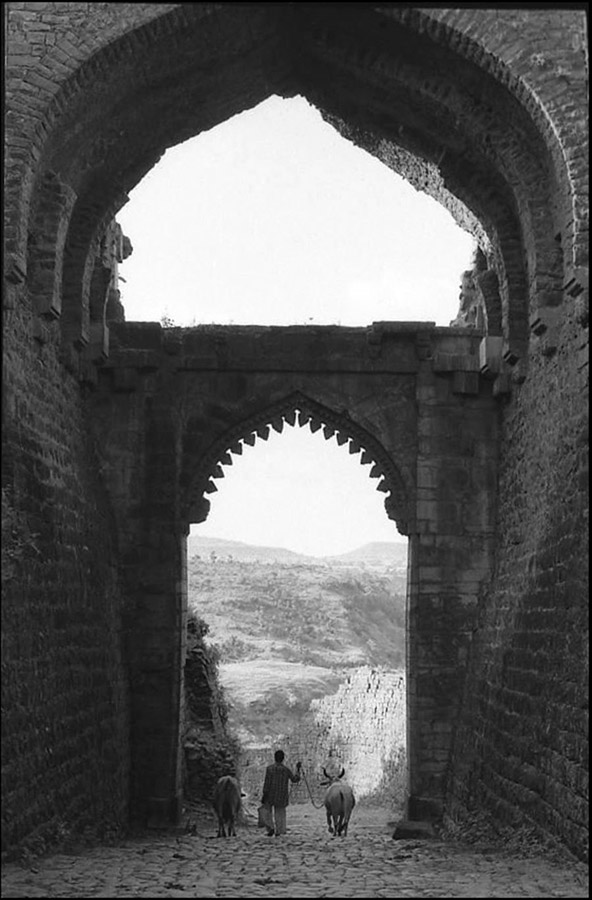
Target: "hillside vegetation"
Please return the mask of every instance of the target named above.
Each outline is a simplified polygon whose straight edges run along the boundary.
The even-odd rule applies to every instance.
[[[208,640],[217,647],[220,656],[219,675],[231,709],[230,721],[242,743],[249,745],[268,745],[275,734],[291,732],[309,711],[311,702],[336,693],[351,672],[368,665],[390,671],[405,669],[405,594],[406,544],[371,544],[339,557],[318,558],[303,556],[281,548],[256,547],[243,543],[191,536],[188,547],[188,582],[190,607],[209,625]]]
[[[320,560],[295,554],[284,556],[288,551],[278,551],[279,560],[273,558],[274,548],[260,548],[205,539],[201,554],[194,538],[188,563],[188,584],[190,603],[210,627],[210,639],[218,645],[223,663],[272,658],[314,666],[347,667],[369,664],[397,668],[404,665],[405,583],[403,567],[384,553],[381,564],[367,565],[361,560],[338,557]]]

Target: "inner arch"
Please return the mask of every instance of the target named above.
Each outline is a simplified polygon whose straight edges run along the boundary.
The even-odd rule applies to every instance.
[[[405,480],[397,466],[377,439],[361,426],[352,420],[346,412],[337,413],[299,392],[295,392],[283,401],[242,420],[222,435],[196,460],[188,447],[183,492],[187,498],[184,515],[189,524],[203,522],[208,516],[210,505],[207,495],[217,491],[216,480],[224,477],[224,466],[232,465],[232,454],[241,455],[245,445],[253,446],[258,439],[267,440],[272,429],[280,433],[287,424],[309,427],[312,432],[321,431],[327,440],[333,439],[352,454],[359,455],[360,463],[369,467],[369,477],[376,480],[376,489],[385,494],[384,506],[387,516],[395,522],[398,530],[403,535],[408,535],[411,526],[410,473]]]

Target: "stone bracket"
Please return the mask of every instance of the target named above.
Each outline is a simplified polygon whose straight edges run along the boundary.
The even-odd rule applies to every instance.
[[[12,254],[7,257],[5,269],[5,278],[10,284],[19,285],[24,283],[27,273],[25,261]]]
[[[478,354],[457,354],[441,352],[434,353],[432,368],[435,373],[451,373],[453,376],[452,391],[457,394],[478,395],[480,388],[480,378],[494,379],[494,395],[500,395],[509,392],[511,383],[509,375],[503,373],[504,364],[502,357],[503,337],[486,337],[481,340]]]
[[[536,337],[541,339],[541,349],[544,355],[550,355],[555,352],[557,348],[560,325],[561,311],[559,307],[542,307],[530,318],[530,327],[531,331]]]
[[[488,336],[481,339],[479,347],[479,365],[480,371],[483,375],[494,376],[500,372],[502,367],[502,358],[503,338],[500,336]]]
[[[589,320],[589,268],[577,267],[571,271],[571,276],[565,285],[564,290],[569,298],[574,301],[574,309],[578,323],[587,328]]]
[[[585,291],[588,291],[589,281],[589,269],[582,267],[576,267],[572,272],[570,278],[564,286],[564,290],[570,298],[575,298]]]

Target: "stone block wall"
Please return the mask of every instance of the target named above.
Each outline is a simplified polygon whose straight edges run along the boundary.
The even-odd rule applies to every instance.
[[[354,671],[340,687],[336,694],[312,702],[311,707],[317,732],[315,755],[319,765],[325,765],[330,751],[334,748],[336,757],[343,765],[346,779],[359,799],[373,795],[381,787],[385,804],[390,806],[396,794],[402,800],[406,786],[403,782],[404,765],[399,773],[399,784],[389,783],[389,766],[405,754],[406,736],[406,690],[404,671],[392,672],[365,667]]]
[[[302,762],[306,782],[291,786],[291,802],[310,803],[311,795],[319,803],[324,795],[322,768],[332,756],[345,770],[344,779],[351,785],[358,800],[379,797],[382,804],[402,814],[405,790],[406,696],[404,671],[388,671],[364,666],[350,672],[334,694],[312,701],[309,710],[291,733],[279,736],[273,745],[263,748],[244,748],[241,769],[241,783],[252,801],[259,801],[265,768],[272,760],[275,749],[284,749],[287,763],[293,770],[298,759]]]

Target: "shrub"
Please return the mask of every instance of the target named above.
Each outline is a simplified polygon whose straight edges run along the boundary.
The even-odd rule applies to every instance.
[[[187,629],[188,643],[188,659],[185,671],[185,693],[186,729],[184,746],[185,754],[185,795],[190,800],[211,800],[216,781],[224,774],[237,775],[241,748],[237,739],[229,733],[227,726],[228,714],[228,704],[218,678],[219,651],[217,647],[205,643],[204,639],[209,631],[209,625],[192,610],[188,617]]]

